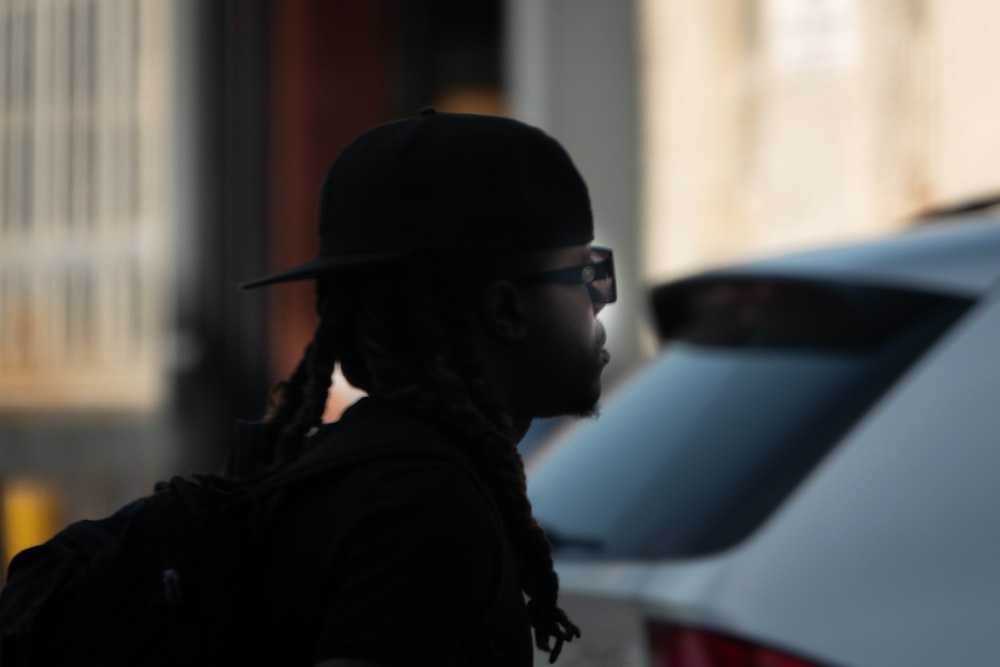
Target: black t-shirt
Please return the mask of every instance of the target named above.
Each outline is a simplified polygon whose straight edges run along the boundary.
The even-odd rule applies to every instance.
[[[471,467],[466,457],[438,430],[371,399],[363,399],[346,413],[338,426],[313,435],[314,447],[343,447],[367,452],[358,464],[287,487],[273,511],[265,562],[272,563],[267,594],[276,613],[275,639],[288,642],[284,665],[311,665],[328,657],[364,658],[402,665],[521,667],[532,665],[530,627],[509,541],[493,497]],[[394,423],[392,438],[385,438],[385,423]]]

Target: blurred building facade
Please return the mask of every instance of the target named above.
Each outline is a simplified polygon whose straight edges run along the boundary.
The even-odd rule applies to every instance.
[[[1000,129],[991,122],[1000,99],[1000,77],[994,71],[1000,10],[988,0],[745,0],[488,0],[365,0],[0,0],[0,491],[5,555],[72,519],[106,513],[168,473],[220,467],[233,418],[260,416],[270,384],[291,372],[315,326],[308,284],[241,294],[238,282],[313,256],[316,196],[328,162],[349,139],[368,126],[433,105],[446,110],[508,114],[543,127],[566,145],[591,186],[599,241],[616,249],[621,302],[604,312],[613,360],[607,383],[612,386],[646,358],[644,286],[664,278],[754,253],[869,235],[900,226],[925,209],[997,191]],[[331,416],[352,396],[346,391],[331,399]]]
[[[35,528],[44,533],[70,507],[84,514],[103,510],[110,503],[140,488],[131,482],[172,457],[161,408],[167,395],[172,265],[176,250],[173,237],[171,116],[172,79],[169,33],[159,30],[170,20],[169,3],[10,0],[0,4],[0,458],[4,545],[24,546]]]

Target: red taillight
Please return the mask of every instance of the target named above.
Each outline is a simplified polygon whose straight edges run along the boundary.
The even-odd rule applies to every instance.
[[[796,658],[750,642],[726,636],[715,632],[670,624],[650,623],[649,630],[651,649],[652,667],[821,667],[815,663]]]

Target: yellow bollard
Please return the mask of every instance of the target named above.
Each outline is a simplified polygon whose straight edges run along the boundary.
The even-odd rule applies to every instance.
[[[12,557],[22,550],[39,544],[50,538],[57,532],[60,510],[58,495],[52,484],[40,479],[7,479],[0,486],[0,536],[3,540],[0,544],[0,556],[2,556],[3,570],[0,574],[0,583],[5,578],[7,567]]]

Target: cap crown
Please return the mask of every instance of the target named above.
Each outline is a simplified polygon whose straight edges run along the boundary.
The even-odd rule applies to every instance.
[[[375,127],[351,142],[334,160],[322,185],[319,209],[320,256],[308,263],[243,285],[248,287],[306,278],[424,250],[469,250],[492,251],[545,249],[588,243],[593,239],[593,219],[587,186],[562,145],[541,130],[513,119],[495,116],[443,113],[427,110],[418,116]]]
[[[556,247],[589,242],[593,237],[592,215],[587,187],[565,150],[543,131],[509,118],[432,112],[372,129],[347,146],[331,166],[323,186],[319,214],[321,256],[434,249],[512,250]]]

